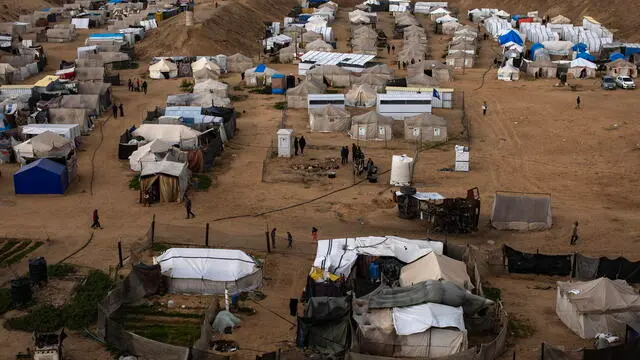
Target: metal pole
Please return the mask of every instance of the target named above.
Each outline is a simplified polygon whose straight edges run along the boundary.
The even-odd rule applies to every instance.
[[[205,241],[205,247],[209,248],[209,240],[210,228],[210,224],[208,223],[206,223]]]
[[[154,214],[152,219],[151,228],[151,244],[153,244],[155,239],[155,214]]]
[[[265,234],[267,246],[267,252],[270,253],[271,253],[271,249],[269,235],[269,231],[265,231]]]
[[[121,243],[122,242],[118,241],[118,251],[119,267],[122,268],[123,266],[123,261],[122,248]]]

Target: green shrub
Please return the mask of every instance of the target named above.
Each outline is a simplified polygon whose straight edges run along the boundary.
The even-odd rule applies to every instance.
[[[496,302],[500,300],[501,300],[501,291],[499,288],[487,287],[483,287],[484,295],[486,298],[492,300]]]
[[[272,90],[271,86],[264,86],[266,87],[262,87],[254,88],[250,89],[249,92],[255,94],[263,94],[268,95],[272,94]]]
[[[164,244],[154,243],[153,243],[151,247],[151,250],[155,252],[163,252],[170,248],[170,247]]]
[[[83,328],[97,320],[97,305],[107,294],[113,282],[108,275],[103,272],[96,270],[92,270],[88,275],[84,283],[77,287],[74,295],[69,303],[64,307],[63,312],[66,326],[71,329],[75,330]]]
[[[193,180],[194,186],[196,191],[205,191],[211,187],[212,182],[211,177],[205,174],[195,174],[197,175],[193,175]]]
[[[185,79],[186,80],[182,80],[180,87],[181,91],[186,92],[188,93],[193,91],[194,83],[191,82]]]
[[[11,289],[1,288],[0,291],[0,315],[5,313],[13,308],[12,302]]]
[[[62,313],[60,309],[49,304],[45,304],[34,309],[28,314],[23,316],[10,319],[7,320],[6,324],[10,329],[28,332],[39,331],[55,331],[64,325]]]
[[[274,104],[274,108],[278,110],[282,110],[287,109],[287,102],[285,101],[281,101]]]
[[[136,190],[140,190],[140,179],[139,175],[134,175],[130,180],[128,185],[129,189]]]
[[[522,339],[524,338],[528,338],[534,335],[536,331],[534,327],[533,327],[528,319],[520,318],[510,318],[508,324],[508,329],[511,336]]]
[[[235,95],[230,95],[229,99],[233,102],[240,102],[248,99],[248,95],[244,94],[233,94]]]
[[[52,278],[61,278],[76,272],[76,270],[75,266],[71,264],[61,263],[59,264],[54,264],[48,265],[47,270],[48,276]]]

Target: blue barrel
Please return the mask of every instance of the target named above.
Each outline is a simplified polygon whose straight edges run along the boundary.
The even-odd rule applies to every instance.
[[[374,282],[378,280],[380,276],[380,271],[379,266],[376,262],[372,262],[369,266],[369,276],[371,281]]]

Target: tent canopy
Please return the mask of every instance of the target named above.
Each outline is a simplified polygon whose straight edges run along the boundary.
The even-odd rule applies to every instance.
[[[532,194],[520,193],[498,192],[495,197],[491,218],[491,223],[494,228],[502,230],[539,231],[551,228],[552,224],[551,196],[546,194]]]
[[[596,58],[592,55],[586,52],[581,52],[576,55],[577,60],[578,59],[584,59],[591,62],[592,61],[596,61]]]
[[[468,274],[466,264],[443,255],[439,255],[433,252],[412,263],[402,267],[399,281],[401,286],[410,286],[428,280],[447,280],[452,282],[461,287],[470,290],[474,288]]]
[[[395,330],[398,335],[409,335],[424,332],[432,327],[441,328],[455,328],[461,331],[466,331],[463,315],[463,311],[462,307],[455,307],[433,303],[426,303],[424,304],[406,307],[397,307],[393,308],[393,321]]]
[[[524,43],[522,36],[515,30],[512,29],[499,36],[498,40],[501,45],[509,42],[513,42],[519,45],[523,45]]]
[[[180,144],[182,141],[194,139],[202,134],[198,131],[183,125],[163,124],[143,124],[132,133],[133,136],[141,136],[147,140],[151,141],[157,139],[162,139],[164,142],[172,144]]]
[[[377,95],[377,91],[375,87],[371,85],[367,84],[361,84],[359,85],[353,85],[351,89],[345,94],[345,104],[349,106],[371,107],[376,105]]]
[[[160,139],[155,139],[150,142],[140,147],[129,156],[130,168],[134,171],[141,171],[142,167],[143,167],[141,163],[154,162],[159,160],[156,154],[166,152],[172,147],[172,145]]]
[[[14,186],[16,194],[63,194],[67,188],[68,184],[68,169],[63,165],[48,159],[39,159],[31,163],[20,168],[14,175]]]
[[[254,273],[259,269],[254,259],[241,250],[198,248],[171,248],[155,259],[160,266],[162,274],[179,279],[203,279],[213,281],[236,281]]]
[[[577,58],[570,62],[570,68],[577,67],[584,67],[594,69],[598,68],[597,67],[597,65],[583,58]]]

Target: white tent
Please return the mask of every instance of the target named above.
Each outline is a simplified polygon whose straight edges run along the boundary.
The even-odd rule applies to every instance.
[[[611,280],[607,278],[600,278],[587,282],[558,282],[556,304],[556,313],[563,323],[583,339],[592,339],[599,333],[607,333],[624,338],[627,324],[637,331],[640,330],[640,296],[625,280]]]
[[[193,88],[193,93],[208,93],[206,92],[212,93],[217,96],[223,98],[227,98],[229,94],[228,85],[224,83],[211,79],[207,79],[207,80],[196,83]]]
[[[326,86],[322,82],[313,80],[304,80],[296,87],[287,89],[286,93],[287,103],[288,108],[306,108],[308,100],[308,94],[323,94],[326,90]]]
[[[149,74],[152,79],[162,79],[173,78],[177,77],[178,73],[177,66],[176,64],[166,59],[163,59],[158,62],[150,66],[149,67]]]
[[[192,70],[194,73],[199,70],[203,69],[207,69],[217,74],[218,78],[220,76],[221,70],[219,65],[218,64],[203,57],[196,61],[191,64]]]
[[[514,81],[519,80],[519,69],[514,67],[514,66],[507,64],[506,65],[498,69],[497,73],[497,77],[499,80],[506,81]]]
[[[71,140],[81,136],[81,129],[79,124],[29,124],[22,127],[22,133],[28,135],[38,135],[48,131],[59,135]]]
[[[351,125],[351,118],[350,113],[343,109],[330,104],[322,107],[309,109],[309,122],[311,131],[320,132],[343,132],[348,130]]]
[[[467,272],[467,268],[465,263],[448,257],[443,255],[439,255],[432,252],[419,259],[409,264],[402,267],[399,280],[400,286],[405,287],[410,286],[428,280],[448,280],[465,289],[470,290],[474,288]]]
[[[463,332],[467,331],[464,324],[463,311],[462,307],[456,307],[435,303],[426,303],[424,304],[399,308],[395,307],[392,312],[393,314],[394,327],[398,335],[409,335],[423,332],[432,327],[443,328],[455,328]]]
[[[162,158],[161,153],[166,153],[172,146],[172,145],[160,139],[155,139],[150,142],[140,147],[129,156],[130,168],[134,171],[142,171],[143,163],[160,161]]]
[[[133,131],[132,136],[140,136],[149,141],[160,139],[172,145],[180,145],[181,148],[196,148],[198,143],[198,138],[201,134],[200,132],[183,125],[167,124],[142,124],[140,127]]]
[[[571,24],[571,20],[570,19],[566,17],[561,15],[558,15],[550,19],[549,23],[554,24]]]
[[[30,139],[14,146],[14,150],[17,158],[45,158],[66,156],[74,147],[74,142],[70,139],[65,138],[48,130]]]
[[[253,290],[262,287],[262,270],[254,259],[241,250],[198,248],[172,248],[155,258],[154,262],[160,265],[162,274],[169,277],[169,288],[172,293],[188,293],[212,295],[214,294],[221,295],[227,290],[232,294]]]
[[[571,61],[569,68],[568,73],[577,79],[582,77],[583,74],[587,78],[595,78],[596,74],[597,65],[585,59],[581,58],[577,58]]]
[[[331,52],[334,50],[332,46],[321,39],[317,39],[305,45],[305,51],[316,51]]]
[[[358,85],[353,85],[351,89],[345,94],[345,105],[349,106],[358,107],[372,107],[376,105],[377,95],[376,87],[366,84],[362,84]]]
[[[244,72],[245,76],[245,81],[248,86],[262,86],[271,84],[271,76],[277,73],[277,71],[271,68],[266,67],[264,64],[261,64],[256,67],[249,69]]]
[[[449,15],[444,15],[446,16],[439,17],[436,21],[437,23],[442,24],[452,22],[458,22],[458,19],[455,18]]]
[[[352,117],[352,125],[350,133],[352,139],[356,139],[361,141],[374,140],[391,140],[393,136],[392,127],[393,119],[379,114],[375,110],[364,114]]]
[[[368,237],[361,237],[323,240],[318,241],[315,260],[313,266],[340,276],[348,276],[359,255],[394,257],[403,262],[410,263],[429,253],[434,252],[442,255],[443,249],[443,243],[438,241],[416,240],[392,236],[379,237],[374,235]]]

